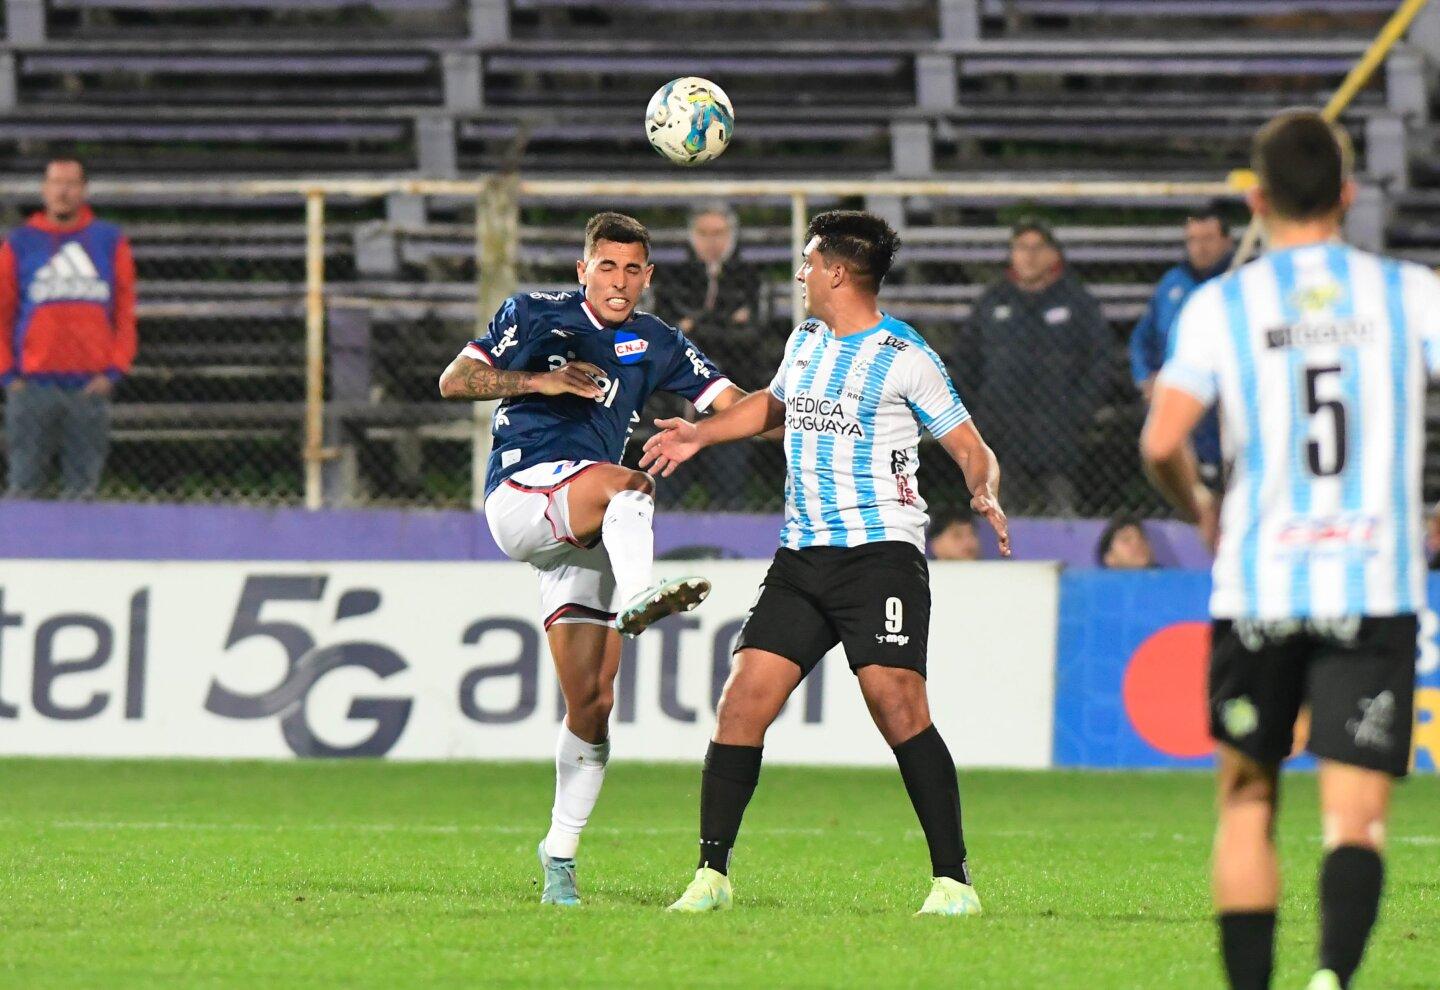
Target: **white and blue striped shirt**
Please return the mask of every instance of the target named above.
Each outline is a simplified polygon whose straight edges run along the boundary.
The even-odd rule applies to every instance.
[[[1232,469],[1224,504],[1211,607],[1216,618],[1294,619],[1397,615],[1421,609],[1426,561],[1421,552],[1421,483],[1426,379],[1440,374],[1440,281],[1427,269],[1332,242],[1273,252],[1197,290],[1179,316],[1172,355],[1159,380],[1221,407],[1223,449]]]
[[[839,339],[821,320],[808,319],[792,333],[770,391],[786,407],[786,519],[781,536],[782,545],[792,549],[814,546],[847,547],[889,540],[907,541],[924,550],[927,515],[915,478],[921,425],[938,439],[970,419],[940,359],[912,327],[887,315],[871,329]]]

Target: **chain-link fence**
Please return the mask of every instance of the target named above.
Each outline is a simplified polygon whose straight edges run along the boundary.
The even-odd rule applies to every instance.
[[[6,390],[5,486],[12,496],[86,497],[136,501],[296,501],[302,494],[298,424],[303,407],[305,248],[302,204],[294,195],[246,201],[193,202],[128,196],[100,206],[101,223],[57,225],[34,216],[26,197],[12,199],[8,226],[20,224],[10,273],[0,272],[15,295],[7,313],[0,313],[6,364],[15,379]],[[113,224],[129,243],[140,302],[131,306],[122,249],[104,225]],[[132,356],[122,340],[129,322],[138,323],[139,348]]]
[[[1005,472],[1005,499],[1011,512],[1026,515],[1089,516],[1162,512],[1162,505],[1141,473],[1136,444],[1146,408],[1129,366],[1128,341],[1164,274],[1183,260],[1184,220],[1207,202],[1198,195],[1096,197],[1091,194],[943,197],[836,196],[817,191],[806,199],[804,216],[832,207],[869,207],[886,214],[902,232],[904,245],[882,295],[883,308],[915,326],[945,360],[981,431],[996,449]],[[704,197],[661,206],[652,199],[620,204],[653,230],[656,274],[644,307],[684,330],[725,372],[747,391],[767,386],[780,360],[784,342],[794,322],[795,204],[787,197]],[[760,440],[705,450],[660,487],[662,506],[728,511],[777,511],[781,508],[784,453],[779,443]],[[524,289],[572,288],[581,227],[592,211],[616,207],[614,199],[576,199],[570,202],[522,203],[518,273]],[[936,444],[921,445],[921,485],[932,508],[962,509],[968,501],[960,472]],[[1012,263],[1012,228],[1034,219],[1059,250],[1041,272],[1021,280]],[[630,453],[637,452],[656,415],[685,414],[685,402],[657,395],[646,411]]]
[[[331,183],[307,189],[295,183],[96,185],[98,212],[129,235],[137,269],[139,345],[133,367],[104,402],[110,429],[92,428],[92,441],[109,445],[95,495],[133,501],[233,501],[253,504],[473,506],[488,444],[489,408],[438,399],[437,375],[509,292],[572,289],[585,219],[600,209],[621,209],[642,219],[653,232],[656,275],[642,307],[681,327],[737,384],[751,391],[769,383],[798,312],[793,275],[806,219],[823,208],[864,206],[885,214],[906,241],[881,299],[889,313],[914,325],[947,361],[963,397],[1001,458],[1011,513],[1092,516],[1158,509],[1134,455],[1144,404],[1132,381],[1125,344],[1162,274],[1181,260],[1184,217],[1223,187],[900,183],[797,184],[525,183],[486,183]],[[783,453],[778,443],[759,440],[707,451],[661,487],[660,502],[671,509],[777,512],[782,500]],[[86,495],[65,480],[60,426],[41,440],[15,427],[16,392],[6,399],[7,483],[18,495]],[[960,474],[935,443],[922,445],[922,486],[933,507],[958,507],[966,501]],[[1012,252],[1012,224],[1032,215],[1045,221],[1062,253],[1028,275]],[[635,458],[656,416],[690,413],[686,402],[662,394],[645,410],[627,456]],[[38,489],[15,485],[16,465],[36,450],[52,460]],[[10,351],[32,361],[32,345],[11,334]],[[26,190],[4,191],[12,207],[26,202]]]

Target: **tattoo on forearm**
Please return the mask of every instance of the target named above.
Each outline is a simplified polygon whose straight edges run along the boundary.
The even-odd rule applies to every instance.
[[[455,377],[462,387],[461,397],[478,400],[506,398],[528,394],[533,391],[532,374],[527,371],[515,371],[498,369],[479,361],[468,361],[468,367],[458,368]]]

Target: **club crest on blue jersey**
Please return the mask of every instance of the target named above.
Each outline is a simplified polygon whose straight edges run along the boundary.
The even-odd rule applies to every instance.
[[[614,349],[616,356],[622,364],[629,365],[642,361],[650,343],[631,331],[617,331],[615,336]]]

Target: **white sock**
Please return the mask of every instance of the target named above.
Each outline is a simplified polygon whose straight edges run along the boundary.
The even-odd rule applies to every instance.
[[[610,502],[603,517],[602,537],[616,581],[617,598],[622,607],[653,584],[654,541],[653,530],[654,500],[649,494],[632,490],[619,493]]]
[[[586,742],[569,730],[568,726],[562,723],[557,741],[556,760],[556,787],[551,826],[544,843],[547,855],[553,858],[574,859],[577,850],[581,832],[586,824],[600,793],[610,749],[609,740],[594,744]]]

